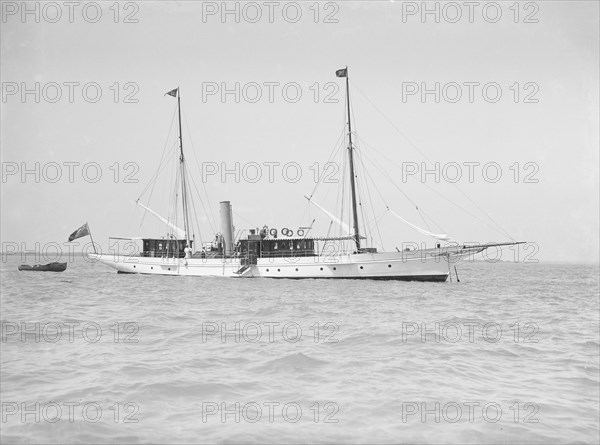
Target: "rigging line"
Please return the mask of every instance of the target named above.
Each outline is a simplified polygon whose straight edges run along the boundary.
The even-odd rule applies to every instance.
[[[179,176],[180,170],[175,163],[171,171],[171,194],[169,200],[169,211],[168,218],[173,221],[176,226],[177,224],[177,214],[176,216],[177,208],[177,201],[179,186]]]
[[[437,194],[441,197],[473,217],[497,232],[509,237],[510,239],[514,241],[508,234],[502,232],[487,222],[476,215],[463,208],[458,204],[454,202],[437,191],[426,184],[424,183],[430,190]]]
[[[191,179],[189,173],[187,163],[183,163],[183,168],[182,179],[186,179],[183,183],[184,185],[186,199],[188,210],[191,202],[192,210],[194,214],[195,222],[194,219],[190,225],[188,217],[188,238],[195,238],[194,223],[198,228],[198,223],[196,214],[195,210],[195,206],[193,198],[189,184],[187,180],[188,179]],[[198,234],[200,235],[200,230]]]
[[[340,145],[340,138],[335,142],[339,145],[332,150],[332,155],[330,155],[328,162],[331,162],[334,156],[340,152],[340,148],[344,146],[343,139]],[[327,197],[329,196],[333,188],[334,187],[327,187],[323,198],[323,202],[326,202]],[[322,178],[320,177],[318,182],[309,198],[313,197],[318,185],[323,183],[325,174]],[[338,208],[340,189],[341,188],[337,187],[336,203],[335,208]],[[332,164],[336,167],[339,167],[339,165],[335,163]],[[339,182],[336,177],[334,182]],[[343,138],[343,129],[341,135]],[[309,204],[310,209],[310,203],[306,202]],[[345,157],[342,158],[345,160]],[[337,170],[335,173],[337,174]],[[343,217],[341,220],[343,221]]]
[[[306,203],[304,209],[304,210],[300,219],[300,220],[303,225],[306,220],[305,218],[308,212],[309,216],[309,219],[307,220],[310,220],[310,202],[306,201]]]
[[[371,243],[373,243],[373,232],[371,229],[370,224],[367,224],[365,213],[368,213],[368,208],[369,206],[375,220],[375,227],[379,237],[380,245],[383,250],[383,240],[375,214],[375,210],[369,186],[369,179],[370,179],[381,198],[381,194],[375,183],[370,176],[363,160],[363,149],[359,150],[360,142],[362,139],[359,135],[358,126],[354,118],[354,109],[352,105],[352,114],[354,125],[354,130],[355,138],[358,143],[355,151],[359,164],[358,172],[366,177],[364,181],[356,181],[358,186],[360,197],[362,218],[366,233],[364,234],[371,237]],[[366,189],[366,193],[368,198],[369,204],[367,207],[366,202],[364,210],[362,205],[364,193],[364,189]],[[385,205],[385,200],[382,200]]]
[[[429,225],[424,218],[424,216],[428,218],[437,228],[443,232],[447,232],[432,218],[414,201],[400,188],[392,178],[390,174],[380,165],[376,157],[370,158],[370,154],[365,158],[374,165],[391,184],[400,191],[403,196],[414,206],[422,220],[429,229]],[[373,150],[379,153],[380,152],[361,138],[362,142]],[[386,157],[393,165],[397,166],[394,161]],[[382,154],[382,156],[386,156]]]
[[[379,229],[378,222],[390,211],[389,207],[380,192],[374,180],[370,174],[368,174],[369,179],[370,179],[378,193],[379,193],[380,197],[384,203],[386,210],[381,214],[379,218],[375,218],[376,227]],[[418,207],[417,210],[418,212]]]
[[[347,226],[351,228],[355,225],[352,216],[352,197],[350,192],[351,186],[350,181],[355,180],[350,176],[349,169],[349,165],[348,150],[351,149],[350,144],[349,124],[351,118],[351,114],[344,118],[344,136],[342,148],[343,174],[342,191],[341,220],[347,222]],[[348,109],[348,96],[346,93],[344,103],[344,109]],[[338,236],[347,235],[342,233],[343,231],[341,225],[338,229]],[[344,213],[346,206],[347,203],[347,218],[344,218]]]
[[[369,155],[365,155],[365,159],[370,162],[388,179],[396,186],[401,193],[411,204],[413,206],[418,209],[418,207],[417,203],[410,198],[403,190],[394,183],[390,176],[378,163],[376,159],[376,158],[371,159]]]
[[[202,172],[202,169],[200,169],[200,163],[198,158],[196,154],[195,146],[194,146],[189,125],[187,120],[187,116],[185,112],[183,114],[186,127],[188,134],[189,139],[192,146],[192,151],[196,164],[198,171]],[[212,221],[213,222],[209,221],[212,230],[214,231],[214,227],[216,226],[216,220],[214,215],[213,210],[209,203],[211,202],[210,198],[207,191],[204,181],[201,180],[202,186],[209,210]],[[199,192],[197,191],[198,196],[202,204],[202,198]],[[209,215],[206,214],[207,218]]]
[[[362,159],[361,160],[362,164],[363,162],[363,167],[365,171],[365,175],[366,175],[368,179],[370,179],[381,200],[385,207],[388,207],[387,202],[388,201],[384,198],[375,181],[371,175],[366,167],[364,167],[364,163]],[[364,157],[367,161],[371,162],[373,162],[368,159],[368,155],[367,152],[364,152]]]
[[[346,122],[346,115],[344,118],[344,136],[342,148],[343,179],[342,186],[342,190],[341,220],[347,222],[348,227],[352,228],[354,224],[351,214],[352,210],[351,195],[346,192],[351,186],[349,183],[350,174],[349,173],[349,161],[347,153],[348,153],[350,143],[349,124],[351,117],[349,114]],[[348,95],[344,95],[344,109],[347,109],[348,105]],[[344,218],[344,212],[346,204],[346,199],[348,202],[348,214],[347,218]],[[338,231],[338,236],[346,235],[342,233],[343,229],[339,226]],[[349,198],[345,198],[347,194]]]
[[[437,228],[444,232],[445,232],[442,228],[421,209],[419,205],[410,198],[409,198],[407,194],[397,186],[391,178],[389,174],[378,164],[377,158],[369,159],[367,155],[365,158],[379,169],[386,178],[396,186],[401,192],[411,203],[415,208],[418,214],[422,221],[429,231],[431,231],[431,227],[425,218],[426,215],[430,219]],[[374,149],[373,147],[361,138],[361,140],[366,145]],[[375,182],[371,177],[373,183]],[[377,186],[375,185],[376,189],[378,190]]]
[[[359,204],[359,210],[361,214],[362,224],[365,229],[365,236],[368,237],[370,236],[372,241],[372,234],[367,232],[365,213],[368,210],[365,210],[366,205],[363,206],[363,190],[362,177],[359,182],[359,177],[358,173],[362,173],[358,167],[353,180],[355,183],[356,188],[358,192]],[[353,154],[356,154],[357,159],[359,156],[359,151],[358,149],[359,145],[358,128],[355,117],[354,104],[350,103],[351,112],[349,117],[352,121],[353,126],[354,130],[352,134],[355,138],[355,142],[353,148]]]
[[[169,208],[167,218],[167,220],[172,222],[175,226],[178,226],[177,214],[177,210],[179,178],[179,169],[175,168],[175,175],[172,174],[172,182],[175,185],[170,189],[175,192],[171,194],[169,202]]]
[[[417,151],[424,158],[430,162],[432,162],[427,156],[427,155],[420,150],[408,137],[408,136],[401,131],[369,98],[353,81],[352,83],[353,87],[364,97],[383,118],[402,136],[405,138],[415,151]]]
[[[168,166],[170,165],[173,159],[173,156],[170,157],[167,157],[163,162],[158,172],[156,172],[155,177],[152,183],[152,189],[150,194],[146,202],[146,204],[148,207],[151,199],[158,174]],[[141,221],[140,222],[140,227],[141,227],[144,221],[147,212],[148,211],[144,210]],[[140,201],[145,193],[145,190],[138,198]],[[172,175],[171,177],[171,183],[172,181]],[[146,189],[147,190],[148,186]]]
[[[379,232],[378,224],[381,220],[389,211],[389,209],[385,209],[380,215],[375,217],[374,220],[373,220],[368,223],[370,228],[374,224],[378,231]],[[381,250],[385,250],[382,240],[380,235],[380,243],[377,244],[383,249]]]
[[[180,168],[176,168],[176,176],[177,178],[175,192],[175,201],[174,214],[175,224],[178,225],[179,219],[179,214],[178,210],[179,202],[181,203],[182,213],[183,217],[183,202],[184,198],[183,194],[180,195],[181,188],[183,179],[182,177],[182,173]],[[186,229],[189,231],[189,228]]]
[[[376,158],[375,159],[376,168],[380,169],[383,173],[386,178],[390,183],[404,194],[413,204],[417,213],[429,231],[431,232],[431,228],[427,220],[431,221],[431,222],[439,231],[447,233],[447,232],[437,221],[427,214],[423,208],[412,201],[406,194],[394,181],[388,173],[384,170],[382,166],[377,163]]]
[[[143,196],[146,192],[149,186],[152,185],[150,193],[146,202],[148,205],[151,200],[158,176],[173,160],[173,155],[177,148],[175,145],[171,150],[171,156],[166,158],[163,162],[159,167],[159,170],[155,174],[151,181],[143,192],[139,195],[138,200],[142,199]],[[145,210],[142,219],[142,224],[144,218],[146,214]]]
[[[183,223],[185,224],[184,206],[184,195],[183,191],[181,191],[184,179],[182,171],[179,165],[175,164],[174,167],[175,171],[176,179],[175,187],[173,189],[175,193],[174,195],[175,199],[174,202],[174,206],[172,212],[174,223],[176,225],[178,225],[179,217],[180,216],[178,210],[180,204],[182,210],[181,215],[183,219]],[[189,234],[189,226],[186,229]]]
[[[188,177],[189,177],[199,199],[204,213],[211,228],[211,230],[214,234],[216,232],[215,228],[209,218],[203,201],[200,196],[194,179],[192,175],[189,175],[188,171]],[[197,212],[195,202],[193,199],[191,200],[194,211],[195,221],[201,243],[202,243],[202,232],[200,229],[200,224],[199,220],[197,216]],[[187,165],[186,170],[187,172]],[[189,183],[188,186],[189,188]]]
[[[331,161],[337,154],[337,153],[340,149],[340,144],[339,146],[340,139],[344,138],[345,124],[341,132],[336,141],[334,147],[331,151],[326,164],[331,162]],[[319,170],[318,175],[319,179],[315,185],[310,195],[308,196],[310,197],[314,196],[315,193],[317,189],[322,182],[323,178],[320,171]]]
[[[368,219],[369,207],[374,215],[372,203],[370,201],[367,205],[367,200],[371,201],[370,200],[370,192],[367,185],[363,180],[358,187],[361,198],[361,210],[362,224],[364,228],[365,235],[370,239],[371,245],[373,242],[373,233],[371,229],[370,225],[367,224]]]
[[[369,221],[368,224],[371,225],[375,222],[380,220],[391,210],[387,208],[377,216],[376,214],[374,219]]]
[[[365,185],[369,199],[371,211],[375,219],[375,226],[377,233],[379,237],[380,245],[383,249],[383,240],[375,213],[375,210],[369,186],[369,180],[370,178],[375,189],[381,198],[381,194],[377,186],[368,172],[365,166],[363,159],[363,153],[361,149],[358,157],[361,168],[365,176]],[[385,200],[382,200],[387,209],[387,205],[385,205]]]
[[[345,181],[345,166],[346,158],[344,150],[346,146],[346,128],[347,124],[346,119],[346,106],[345,106],[347,98],[345,97],[344,107],[341,108],[340,114],[342,123],[340,132],[336,141],[333,150],[331,151],[326,165],[331,163],[332,159],[341,155],[342,163],[344,167],[342,170],[342,185],[337,187],[337,192],[335,202],[335,208],[340,208],[340,220],[343,221],[345,220],[343,213],[344,209],[344,189],[346,184]],[[312,198],[318,187],[324,180],[324,175],[315,186],[310,196]],[[343,229],[339,226],[337,230],[340,237]],[[328,231],[329,234],[332,226],[330,224]],[[331,189],[327,189],[326,197]],[[340,165],[333,163],[338,167]]]
[[[200,201],[201,206],[205,216],[207,217],[207,220],[211,229],[211,231],[216,232],[215,228],[216,226],[213,221],[209,218],[209,212],[212,214],[212,210],[210,206],[208,206],[210,210],[207,212],[206,207],[203,200],[202,200],[193,176],[188,176],[191,180],[191,182],[198,197]],[[199,224],[197,220],[197,222],[199,228]]]
[[[351,227],[353,226],[352,210],[351,195],[351,187],[349,183],[350,174],[349,171],[349,160],[345,153],[344,155],[343,162],[344,167],[343,174],[343,193],[342,197],[343,209],[346,214],[346,221],[348,226]],[[342,230],[340,227],[340,236],[346,234],[342,234]]]
[[[207,218],[207,219],[212,231],[215,232],[216,223],[209,218],[209,212],[207,212],[206,207],[203,200],[202,199],[195,181],[193,177],[194,176],[188,174],[188,178],[190,178],[195,191],[200,201],[204,214]],[[210,212],[212,216],[212,208],[209,205]],[[186,166],[186,170],[187,172],[187,168]],[[197,224],[199,224],[198,222],[197,220]]]
[[[514,241],[514,239],[504,231],[498,229],[498,228],[491,225],[486,221],[461,206],[460,205],[439,192],[427,184],[428,183],[423,182],[422,184],[435,193],[461,210],[484,224],[495,231],[502,234],[502,235],[507,236]],[[413,202],[384,171],[380,170],[384,175],[391,183],[395,187],[410,201],[414,204]],[[388,158],[389,161],[397,167],[394,161]],[[427,216],[431,221],[435,223],[435,222],[431,217]],[[436,224],[443,232],[447,232],[440,227]]]
[[[341,187],[338,187],[338,192],[336,204],[336,208],[339,204],[340,212],[340,220],[348,223],[348,226],[351,227],[352,225],[350,222],[350,217],[346,218],[345,216],[346,196],[347,181],[348,177],[347,168],[347,158],[344,153],[342,156],[342,178]],[[338,223],[337,236],[342,237],[342,228]],[[345,146],[345,139],[343,143]]]
[[[364,195],[362,179],[359,181],[359,173],[363,173],[358,167],[355,172],[355,176],[353,180],[355,184],[358,195],[359,202],[358,203],[361,216],[362,222],[365,232],[364,237],[371,237],[371,243],[372,241],[372,235],[369,231],[367,234],[368,227],[367,229],[366,222],[365,213],[369,210],[365,210],[366,202],[364,207],[363,204],[363,193]],[[354,130],[352,134],[355,138],[355,142],[352,147],[353,153],[356,154],[355,158],[359,158],[359,149],[358,151],[359,144],[356,143],[359,142],[358,131],[358,127],[356,123],[354,108],[353,103],[350,103],[351,112],[350,114],[350,118],[352,122]],[[368,238],[367,239],[368,244]]]
[[[170,157],[166,158],[162,166],[158,172],[156,177],[153,182],[149,195],[147,199],[148,204],[152,198],[153,194],[158,178],[162,171],[167,169],[167,167],[174,165],[174,160],[178,159],[178,153],[179,149],[175,143],[170,152]],[[143,195],[140,195],[141,199]]]
[[[405,139],[412,147],[415,150],[428,161],[431,163],[434,163],[417,147],[418,146],[414,143],[382,112],[354,82],[352,82],[353,86],[375,109],[399,134],[405,138]],[[514,238],[507,233],[494,219],[490,216],[474,201],[455,183],[450,183],[474,205],[476,206],[478,210],[497,226],[503,234],[509,238],[514,241]]]
[[[139,196],[138,199],[141,199],[147,191],[151,188],[151,192],[150,197],[152,196],[152,192],[156,184],[156,181],[161,172],[172,162],[173,155],[179,150],[175,142],[169,151],[169,155],[162,160],[157,170],[153,175],[145,188]]]
[[[144,194],[152,187],[153,188],[158,177],[160,173],[168,162],[170,158],[170,157],[165,158],[164,160],[161,156],[161,159],[157,168],[155,172],[153,173],[145,187],[142,191],[138,197],[138,199],[141,199]],[[170,154],[173,150],[173,149],[172,147],[169,152]]]
[[[357,145],[355,143],[354,147],[354,151],[356,163],[355,175],[354,179],[355,183],[355,187],[358,199],[358,210],[360,214],[361,222],[364,229],[364,236],[368,237],[371,235],[367,231],[365,216],[365,206],[363,206],[364,186],[362,179],[359,182],[359,173],[361,173],[359,165]]]
[[[240,214],[232,210],[232,213],[237,217],[244,221],[252,227],[257,228],[260,226],[258,225],[257,225],[252,222],[251,222],[245,218]]]
[[[198,232],[198,237],[200,241],[200,245],[204,244],[203,243],[202,232],[200,228],[195,202],[193,199],[191,201],[192,209],[194,216],[196,228]],[[195,239],[195,231],[192,231],[194,239]],[[196,245],[196,247],[195,246],[197,252],[198,250]],[[189,189],[189,184],[188,187]]]
[[[207,218],[212,231],[215,232],[214,228],[216,224],[216,221],[212,209],[208,203],[210,202],[210,197],[209,197],[203,180],[202,182],[202,186],[209,210],[207,213],[204,202],[192,175],[187,176],[191,178],[194,188],[202,206],[204,213]],[[183,114],[186,128],[192,149],[192,153],[198,169],[202,171],[199,167],[199,160],[196,154],[196,150],[193,141],[189,125],[187,119],[187,114],[184,112]],[[198,227],[199,235],[201,237],[201,233],[198,220],[197,219],[196,223]]]
[[[366,159],[374,165],[376,169],[380,171],[385,178],[389,180],[391,184],[395,187],[412,203],[412,201],[396,183],[391,178],[388,173],[384,170],[372,160],[366,157]],[[441,226],[423,210],[418,206],[413,203],[417,212],[427,227],[431,230],[427,222],[424,217],[424,216],[428,218],[441,232],[446,232]]]
[[[175,116],[177,111],[177,107],[174,107],[174,109],[168,133],[165,142],[159,163],[158,168],[160,169],[164,159],[165,159],[165,153],[171,134],[173,126],[175,120]],[[146,187],[138,199],[145,193],[149,186],[155,179],[158,176],[159,172],[158,170],[151,178],[149,182],[146,186]]]
[[[300,220],[303,225],[308,212],[308,221],[311,221],[310,216],[310,210],[311,204],[307,199],[305,205],[305,206],[300,219]]]
[[[313,189],[308,198],[312,198],[316,192],[318,187],[322,184],[325,178],[325,173],[327,166],[331,164],[331,159],[333,159],[339,150],[339,146],[336,150],[334,146],[334,149],[330,153],[330,155],[327,161],[323,166],[323,175],[320,170],[321,164],[317,162],[317,180]],[[307,201],[308,206],[305,209],[301,217],[301,221],[303,219],[306,213],[306,209],[310,207],[310,203]],[[329,189],[328,189],[325,196],[329,193]],[[338,136],[338,141],[336,141],[336,145],[339,141],[339,137]]]
[[[405,198],[411,202],[415,207],[419,215],[424,221],[429,229],[429,226],[422,216],[426,216],[440,231],[447,233],[440,225],[415,203],[412,200],[393,180],[388,173],[384,170],[375,162],[367,157],[365,157],[368,161],[372,163],[377,170],[379,170],[386,179],[405,196]],[[458,206],[458,204],[451,202],[455,205]],[[463,210],[468,213],[464,208]],[[490,225],[486,223],[486,225]]]

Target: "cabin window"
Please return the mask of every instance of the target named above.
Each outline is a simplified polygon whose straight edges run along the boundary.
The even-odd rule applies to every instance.
[[[285,257],[297,255],[307,256],[310,255],[314,255],[314,240],[304,240],[300,241],[296,240],[265,240],[255,246],[257,250],[256,254],[265,257]],[[252,250],[251,246],[246,249]],[[244,247],[241,251],[245,252]]]

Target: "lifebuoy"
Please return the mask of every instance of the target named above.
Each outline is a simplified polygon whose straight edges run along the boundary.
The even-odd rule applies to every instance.
[[[293,236],[293,231],[287,228],[283,228],[281,231],[282,235],[290,237]]]
[[[277,238],[278,231],[276,230],[278,229],[272,228],[269,233],[270,233],[270,234],[273,238]]]
[[[304,230],[305,229],[298,229],[297,233],[298,237],[303,237],[305,233]]]

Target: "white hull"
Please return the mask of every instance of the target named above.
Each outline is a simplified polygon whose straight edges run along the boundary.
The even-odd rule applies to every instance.
[[[156,258],[144,257],[128,257],[112,255],[90,255],[101,263],[115,269],[120,273],[131,273],[188,276],[214,276],[244,278],[283,278],[294,279],[311,278],[386,279],[428,281],[446,281],[449,273],[449,266],[446,257],[439,254],[439,249],[430,249],[422,251],[378,253],[368,253],[327,256],[297,257],[259,258],[256,263],[245,268],[239,258],[222,259],[218,258]]]

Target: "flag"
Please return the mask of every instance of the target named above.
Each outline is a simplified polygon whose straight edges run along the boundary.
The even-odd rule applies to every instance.
[[[88,224],[86,223],[83,225],[71,234],[68,239],[69,242],[73,241],[78,238],[83,237],[90,234],[88,226]]]
[[[178,89],[178,88],[175,89],[170,91],[166,93],[165,94],[165,95],[169,95],[175,97],[177,97]]]
[[[345,69],[340,69],[336,71],[336,76],[339,77],[347,77],[347,68],[343,68]]]

